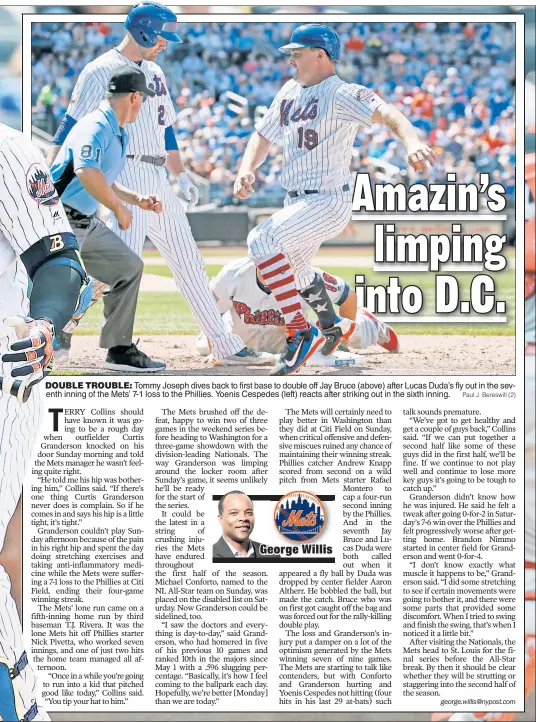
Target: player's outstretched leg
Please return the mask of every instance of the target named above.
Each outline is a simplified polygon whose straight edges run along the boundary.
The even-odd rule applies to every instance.
[[[395,331],[387,324],[381,321],[371,312],[364,308],[359,308],[357,314],[356,320],[357,326],[356,331],[359,331],[360,324],[369,324],[374,327],[377,334],[377,339],[375,342],[383,348],[391,352],[398,352],[400,347],[398,337]],[[373,344],[369,343],[361,348],[365,348]]]
[[[326,341],[320,351],[324,355],[332,354],[343,341],[349,340],[356,328],[356,322],[350,319],[340,317],[336,312],[327,291],[324,281],[319,274],[315,273],[313,281],[308,287],[299,291],[300,295],[313,310],[318,318],[318,324]]]
[[[257,267],[262,275],[263,281],[271,290],[284,318],[287,335],[284,351],[281,355],[279,364],[272,370],[271,375],[287,375],[295,371],[306,362],[311,355],[322,348],[325,342],[324,338],[317,328],[310,325],[303,313],[300,300],[291,268],[286,255],[280,252],[258,257],[253,250],[253,258]],[[256,247],[253,243],[249,253]]]

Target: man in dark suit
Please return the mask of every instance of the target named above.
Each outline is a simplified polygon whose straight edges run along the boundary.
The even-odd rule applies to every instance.
[[[255,519],[252,501],[248,496],[241,491],[235,490],[227,493],[218,501],[218,520],[222,528],[222,536],[213,546],[213,557],[236,558],[242,559],[261,556],[258,542],[252,541],[250,537],[254,527]]]

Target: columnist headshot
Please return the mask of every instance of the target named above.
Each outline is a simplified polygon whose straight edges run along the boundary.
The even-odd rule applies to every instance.
[[[255,520],[253,504],[250,498],[244,493],[238,490],[233,490],[222,496],[218,503],[218,520],[221,526],[222,536],[213,546],[213,558],[241,558],[260,557],[259,543],[251,540],[250,538],[254,528]]]

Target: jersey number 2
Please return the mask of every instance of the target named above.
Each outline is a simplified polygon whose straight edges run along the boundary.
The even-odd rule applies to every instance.
[[[319,141],[319,137],[317,132],[312,129],[305,129],[302,127],[298,127],[298,148],[305,147],[306,150],[311,150],[318,146]]]
[[[159,105],[158,108],[158,124],[160,125],[164,125],[165,123],[165,109],[164,105]]]

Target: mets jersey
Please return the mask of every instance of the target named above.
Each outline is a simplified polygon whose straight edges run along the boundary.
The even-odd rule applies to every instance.
[[[77,121],[98,108],[106,93],[108,78],[113,71],[125,64],[141,69],[146,78],[147,85],[155,91],[155,97],[145,99],[136,121],[129,126],[129,140],[128,153],[134,155],[166,156],[165,145],[165,129],[174,123],[176,115],[166,84],[164,73],[156,63],[143,60],[139,63],[129,60],[114,48],[91,62],[83,69],[77,81],[66,113]]]
[[[70,232],[71,228],[64,212],[44,158],[40,151],[20,132],[0,123],[0,277],[3,285],[8,283],[5,273],[15,260],[34,244],[42,239],[61,232]],[[3,289],[0,296],[0,321],[8,315],[18,314],[27,301]]]
[[[0,359],[16,338],[12,328],[4,325],[6,317],[14,315],[25,316],[28,311],[28,277],[20,256],[35,243],[47,238],[53,243],[55,234],[71,230],[41,152],[19,132],[0,123]],[[3,546],[7,527],[15,511],[21,492],[23,481],[30,459],[30,453],[36,439],[43,410],[42,394],[36,388],[25,405],[9,394],[0,392],[0,551]],[[16,665],[26,658],[20,621],[11,592],[9,576],[0,564],[0,719],[8,720],[19,719],[50,720],[49,716],[36,700],[36,677],[30,664],[20,668],[22,673],[12,680],[11,673]],[[0,360],[0,377],[12,371],[12,364]]]
[[[278,93],[268,111],[256,125],[257,132],[271,142],[283,146],[283,168],[280,184],[287,190],[339,190],[351,180],[350,171],[353,145],[358,127],[371,128],[373,112],[385,102],[376,94],[364,86],[344,82],[336,74],[315,85],[306,88],[294,80],[288,81]]]

